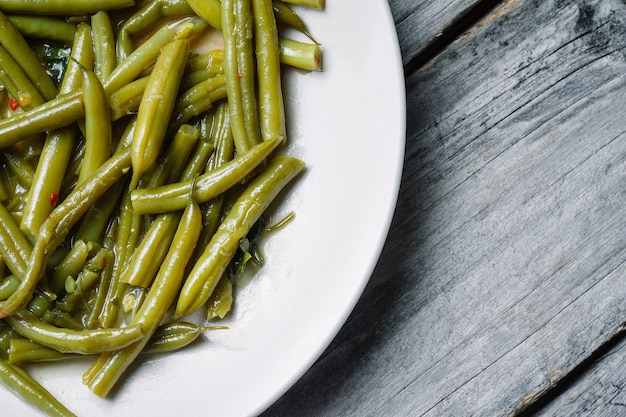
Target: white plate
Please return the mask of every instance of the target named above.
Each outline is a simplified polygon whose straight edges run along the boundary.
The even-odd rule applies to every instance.
[[[201,342],[182,352],[145,361],[133,370],[110,399],[95,398],[80,380],[90,361],[28,367],[36,378],[80,417],[208,415],[223,417],[257,415],[273,403],[310,367],[332,340],[349,315],[367,283],[380,254],[394,211],[401,174],[405,136],[405,102],[403,73],[396,32],[387,2],[383,0],[329,0],[325,11],[301,11],[314,36],[324,45],[324,73],[290,73],[285,78],[289,95],[285,102],[289,110],[290,152],[308,163],[307,173],[298,179],[289,196],[281,201],[279,212],[295,211],[297,217],[288,227],[269,239],[265,245],[266,265],[252,282],[243,287],[237,297],[237,310],[229,322],[230,330],[208,333]],[[39,416],[36,412],[1,388],[2,416]]]

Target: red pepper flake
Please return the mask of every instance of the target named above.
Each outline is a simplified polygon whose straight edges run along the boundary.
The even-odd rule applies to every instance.
[[[237,73],[238,79],[238,81],[242,81],[241,80],[243,76],[241,72],[239,72]]]
[[[19,107],[19,105],[17,101],[14,97],[10,96],[9,99],[9,105],[10,109],[14,111],[18,109]]]
[[[58,198],[58,194],[56,193],[51,193],[50,198],[50,205],[54,205],[57,202]]]

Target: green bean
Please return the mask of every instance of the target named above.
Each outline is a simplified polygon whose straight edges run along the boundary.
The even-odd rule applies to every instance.
[[[65,175],[71,156],[74,142],[78,133],[76,126],[72,124],[68,126],[59,128],[49,132],[44,143],[43,149],[38,161],[32,186],[30,189],[20,227],[28,237],[34,240],[43,222],[55,206],[57,202]],[[93,61],[92,44],[92,38],[87,26],[81,25],[76,31],[71,53],[60,89],[60,94],[65,94],[78,90],[82,83],[81,71],[80,66],[89,67]]]
[[[222,15],[224,50],[224,75],[225,75],[233,135],[238,153],[243,154],[261,140],[254,129],[258,129],[258,116],[256,108],[256,92],[253,78],[254,74],[252,57],[254,52],[252,41],[254,28],[250,0],[222,0]],[[247,110],[255,111],[251,115]],[[255,132],[251,138],[250,131]]]
[[[109,95],[128,83],[135,79],[147,68],[155,62],[160,53],[162,48],[173,40],[190,38],[201,30],[206,27],[206,23],[196,17],[190,17],[175,24],[163,26],[129,55],[123,62],[119,63],[107,80],[103,83],[105,90]]]
[[[230,118],[227,102],[223,102],[216,108],[215,115],[215,120],[211,134],[216,149],[213,156],[209,162],[207,167],[207,171],[213,170],[223,165],[234,157],[234,144],[230,127]],[[192,258],[194,261],[198,259],[205,246],[206,246],[217,229],[221,220],[224,201],[224,193],[203,204],[203,226],[196,249]]]
[[[18,278],[14,275],[9,275],[5,277],[0,282],[0,299],[5,299],[9,297],[18,287],[20,282]]]
[[[279,41],[281,63],[288,65],[292,67],[310,71],[322,71],[322,59],[321,50],[318,44],[307,43],[285,38],[280,38]]]
[[[3,12],[0,12],[0,43],[19,64],[24,70],[31,81],[37,88],[43,97],[47,100],[54,98],[58,92],[52,80],[48,75],[31,48],[19,31],[14,27]],[[6,12],[5,4],[1,4],[0,9]]]
[[[8,360],[8,351],[10,347],[11,341],[15,339],[23,338],[9,326],[4,322],[2,320],[2,326],[0,326],[0,359]]]
[[[194,11],[198,15],[210,25],[215,28],[220,30],[222,29],[221,16],[221,7],[220,0],[186,0],[189,5]]]
[[[0,360],[0,382],[31,406],[51,417],[70,417],[75,415],[64,406],[40,384],[33,378],[27,374],[24,370],[1,359]]]
[[[8,169],[12,171],[19,183],[26,189],[31,188],[34,176],[34,167],[30,164],[16,147],[10,147],[3,150],[1,154],[5,162]]]
[[[155,164],[163,142],[184,68],[189,49],[189,40],[185,39],[172,41],[164,47],[152,71],[138,110],[137,119],[137,124],[131,147],[131,157],[133,172],[130,188],[135,188],[141,176]]]
[[[32,249],[30,244],[24,235],[20,230],[18,225],[10,213],[4,205],[0,203],[0,254],[11,272],[21,279],[24,275],[27,269],[28,260],[31,254]]]
[[[118,32],[117,55],[120,63],[133,51],[134,47],[132,37],[140,34],[150,29],[164,17],[188,16],[193,14],[193,10],[188,6],[185,0],[153,0],[138,10],[123,23]]]
[[[278,140],[268,140],[257,145],[244,154],[238,156],[233,160],[217,168],[198,177],[195,183],[194,196],[199,203],[204,203],[221,194],[242,180],[268,157],[278,144]],[[179,210],[185,207],[187,191],[191,185],[191,181],[183,181],[178,183],[150,189],[135,189],[130,193],[134,211],[139,214],[155,213]]]
[[[41,318],[43,322],[65,329],[78,331],[83,330],[82,324],[69,314],[66,312],[55,309],[53,310],[47,310]]]
[[[191,153],[199,138],[199,131],[195,126],[184,124],[179,128],[170,144],[165,150],[153,168],[148,174],[147,188],[154,188],[178,180],[181,176]]]
[[[104,11],[100,11],[91,16],[91,25],[93,33],[95,62],[94,71],[101,82],[107,79],[113,71],[117,64],[115,49],[115,42],[113,29],[108,12]]]
[[[11,15],[6,17],[20,33],[26,37],[57,41],[71,43],[75,35],[75,25],[67,22],[60,18],[43,16],[21,15]]]
[[[86,68],[83,68],[83,95],[85,114],[85,151],[82,162],[77,184],[79,185],[94,173],[109,157],[111,153],[112,135],[111,119],[107,97],[100,81],[94,72]]]
[[[105,1],[95,0],[38,0],[36,1],[28,0],[4,2],[0,3],[0,10],[6,13],[17,14],[54,15],[67,16],[92,14],[102,10],[116,10],[134,6],[135,0],[109,0]]]
[[[206,303],[237,249],[241,238],[243,238],[284,186],[288,183],[305,168],[304,163],[298,159],[286,156],[276,156],[269,163],[265,170],[260,173],[244,190],[222,222],[201,256],[190,272],[180,293],[176,308],[175,317],[181,317],[192,313]]]
[[[199,71],[209,71],[212,75],[223,74],[223,69],[224,53],[223,49],[216,49],[202,55],[197,55],[189,59],[187,62],[185,70],[186,73],[193,73]]]
[[[0,68],[2,71],[1,79],[3,84],[7,89],[8,93],[15,98],[20,107],[27,110],[40,105],[46,102],[44,98],[36,87],[31,81],[24,70],[19,64],[9,53],[4,47],[0,46]]]
[[[142,351],[141,355],[148,355],[165,353],[180,349],[187,346],[198,338],[203,332],[211,330],[217,330],[228,329],[224,326],[198,326],[189,322],[175,321],[159,325],[159,326]]]
[[[255,26],[256,51],[258,72],[259,108],[262,136],[264,140],[276,138],[286,141],[285,115],[281,83],[280,64],[280,57],[277,30],[271,0],[252,0]]]
[[[135,250],[126,268],[121,277],[122,282],[131,286],[136,286],[147,288],[150,284],[166,255],[174,236],[180,217],[180,213],[167,213],[159,216],[155,219]],[[153,174],[148,186],[153,187],[166,183],[173,178],[179,178],[185,162],[198,136],[198,129],[189,125],[183,125],[165,155],[165,162],[158,166],[159,170]],[[158,175],[160,173],[165,175]]]
[[[111,120],[117,120],[127,115],[133,114],[137,112],[147,84],[149,80],[149,76],[145,76],[133,81],[122,87],[111,95],[109,99],[109,104],[111,108]]]
[[[305,23],[295,11],[290,7],[282,1],[278,0],[273,0],[273,9],[277,23],[281,23],[289,26],[299,31],[309,38],[313,42],[317,45],[317,41],[313,38],[308,29]]]
[[[7,147],[36,134],[50,130],[64,127],[84,116],[84,112],[82,92],[78,91],[73,93],[65,94],[48,101],[44,104],[26,112],[16,114],[13,116],[0,120],[0,148]]]
[[[230,279],[227,275],[223,275],[219,280],[215,288],[207,302],[206,320],[222,319],[231,311],[233,300],[233,287]]]
[[[100,277],[95,297],[91,306],[91,310],[88,315],[84,320],[85,328],[91,329],[99,327],[99,319],[103,313],[106,300],[113,276],[113,272],[116,267],[116,261],[117,257],[115,251],[119,251],[119,248],[115,248],[116,239],[118,228],[118,222],[114,220],[106,232],[102,247],[109,249],[107,259]]]
[[[56,294],[60,294],[63,291],[67,277],[75,277],[83,268],[93,248],[93,244],[79,239],[75,241],[70,250],[53,272],[50,277],[48,284],[52,292]]]
[[[308,7],[320,10],[323,10],[325,7],[325,0],[282,0],[286,3],[289,3],[295,5]]]
[[[11,339],[8,350],[8,362],[12,364],[56,360],[73,357],[75,357],[75,354],[62,353],[52,348],[40,344],[31,340],[21,337]]]
[[[221,94],[216,94],[220,89],[226,85],[226,81],[223,75],[218,75],[201,82],[197,84],[181,94],[177,99],[173,110],[174,118],[171,128],[175,128],[181,124],[189,122],[192,118],[201,114],[207,111],[212,107],[213,103],[225,97]]]
[[[110,223],[110,219],[117,207],[126,185],[121,181],[112,186],[94,205],[90,207],[81,220],[79,228],[74,235],[74,239],[81,239],[93,242],[100,242],[107,227]]]
[[[142,327],[147,335],[152,336],[163,319],[167,310],[175,300],[184,278],[184,271],[198,237],[201,226],[201,214],[198,206],[192,197],[182,216],[169,251],[140,309],[131,321],[131,325],[138,325]],[[143,349],[150,338],[146,337],[127,348],[105,355],[107,359],[104,363],[97,362],[95,366],[99,369],[87,371],[88,378],[85,382],[93,392],[100,396],[106,396],[124,371]]]
[[[19,287],[8,299],[0,302],[0,317],[6,317],[24,306],[32,294],[38,281],[43,277],[46,260],[68,234],[70,229],[92,204],[108,189],[121,178],[130,167],[130,150],[126,150],[117,153],[111,158],[91,177],[78,187],[58,206],[52,212],[45,223],[33,248],[32,258],[29,263]]]
[[[39,319],[27,310],[21,310],[5,318],[11,327],[22,336],[44,345],[65,353],[93,354],[121,349],[143,338],[142,325],[136,324],[123,328],[105,329],[94,329],[77,331],[70,329],[62,329],[44,322]]]

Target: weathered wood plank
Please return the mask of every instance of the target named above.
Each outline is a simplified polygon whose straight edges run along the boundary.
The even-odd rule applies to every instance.
[[[626,222],[622,221],[626,192],[626,8],[622,0],[510,0],[428,66],[408,79],[408,142],[402,188],[390,236],[368,288],[342,332],[310,372],[264,415],[339,415],[457,416],[514,414],[539,397],[607,340],[625,320]]]
[[[483,0],[437,0],[433,1],[421,0],[414,1],[398,0],[389,0],[390,5],[396,25],[403,60],[405,64],[417,55],[447,28]]]
[[[618,343],[608,350],[570,384],[542,408],[533,411],[533,415],[537,417],[560,416],[621,416],[626,413],[626,376],[623,371],[623,365],[626,359],[626,338],[621,337]]]

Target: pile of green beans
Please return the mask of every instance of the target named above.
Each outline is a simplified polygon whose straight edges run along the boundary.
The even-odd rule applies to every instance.
[[[262,257],[254,251],[258,230],[274,231],[278,226],[264,228],[268,208],[286,186],[305,170],[305,162],[289,155],[281,72],[287,67],[305,71],[322,71],[320,47],[298,14],[299,6],[324,10],[324,0],[17,0],[0,3],[0,246],[0,383],[33,407],[50,416],[75,415],[22,368],[24,363],[94,357],[82,380],[97,396],[106,397],[137,357],[176,351],[193,342],[205,331],[226,328],[209,324],[228,316],[235,300],[236,276],[250,260],[262,265]]]

